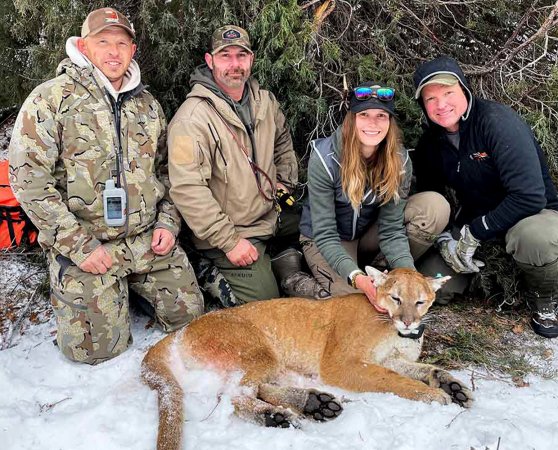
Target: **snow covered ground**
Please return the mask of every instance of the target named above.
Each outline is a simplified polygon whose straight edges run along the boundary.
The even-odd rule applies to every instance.
[[[185,436],[184,449],[199,450],[293,450],[361,450],[388,449],[415,450],[482,449],[521,450],[525,449],[554,450],[558,447],[558,381],[527,377],[530,386],[519,388],[508,381],[479,372],[463,371],[453,373],[468,384],[474,383],[476,402],[470,410],[464,410],[455,405],[445,406],[408,401],[388,394],[353,394],[330,388],[326,389],[345,399],[343,414],[337,419],[325,424],[306,422],[301,429],[269,429],[247,423],[233,416],[230,395],[225,392],[218,402],[217,397],[223,387],[221,381],[211,372],[196,372],[187,379]],[[134,344],[129,350],[116,359],[95,367],[74,364],[65,359],[52,343],[55,327],[53,321],[29,328],[15,346],[0,353],[0,449],[7,450],[153,449],[155,445],[157,417],[156,396],[139,379],[140,362],[148,347],[162,337],[162,333],[152,328],[146,329],[147,318],[135,316],[133,323]],[[551,342],[550,346],[558,356],[558,343]]]

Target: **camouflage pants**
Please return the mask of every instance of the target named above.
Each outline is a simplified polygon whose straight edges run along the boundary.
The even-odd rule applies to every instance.
[[[152,230],[138,236],[107,242],[103,244],[113,261],[113,265],[104,275],[95,275],[81,270],[66,257],[51,251],[49,256],[51,300],[58,324],[57,339],[58,345],[63,354],[73,360],[90,364],[97,364],[121,354],[132,342],[129,314],[128,287],[147,299],[154,308],[157,321],[166,333],[178,329],[203,313],[203,298],[198,287],[195,276],[184,251],[176,245],[166,256],[155,255],[151,249]]]

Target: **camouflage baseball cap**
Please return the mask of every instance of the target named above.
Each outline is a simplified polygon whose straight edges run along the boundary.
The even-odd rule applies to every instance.
[[[114,26],[122,28],[133,38],[135,38],[135,31],[133,25],[123,14],[112,8],[102,8],[92,11],[86,18],[82,26],[81,33],[81,37],[84,38],[90,35],[94,35],[109,27]]]
[[[211,40],[211,54],[213,55],[225,48],[229,46],[239,46],[251,53],[253,53],[251,47],[249,36],[246,30],[237,26],[231,25],[226,25],[214,31]]]

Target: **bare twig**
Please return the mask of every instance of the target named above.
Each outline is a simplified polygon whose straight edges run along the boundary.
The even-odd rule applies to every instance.
[[[449,428],[457,418],[458,417],[465,412],[466,412],[466,410],[462,410],[455,416],[452,419],[445,427],[445,428]]]
[[[25,306],[22,310],[18,318],[15,322],[13,326],[8,330],[8,334],[3,343],[1,350],[6,350],[4,349],[10,348],[11,342],[14,334],[20,327],[23,320],[34,300],[36,295],[39,290],[41,286],[40,285],[35,288],[33,293],[30,297]]]

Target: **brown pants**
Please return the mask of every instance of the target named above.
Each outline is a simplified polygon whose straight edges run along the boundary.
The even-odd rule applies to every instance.
[[[449,203],[440,194],[433,192],[423,192],[410,197],[405,208],[405,222],[411,253],[415,260],[425,253],[434,242],[438,234],[443,231],[449,221],[450,209]],[[334,271],[321,254],[313,240],[305,236],[301,235],[300,239],[306,260],[314,276],[323,287],[331,292],[332,296],[344,295],[359,292],[348,284],[347,280]],[[369,263],[379,250],[379,245],[377,224],[373,223],[360,239],[349,241],[341,241],[341,244],[352,258],[357,262],[359,257],[365,263]]]
[[[509,229],[505,236],[506,252],[512,255],[517,262],[539,267],[552,263],[558,259],[558,211],[553,210],[543,209],[540,213],[525,218]]]

